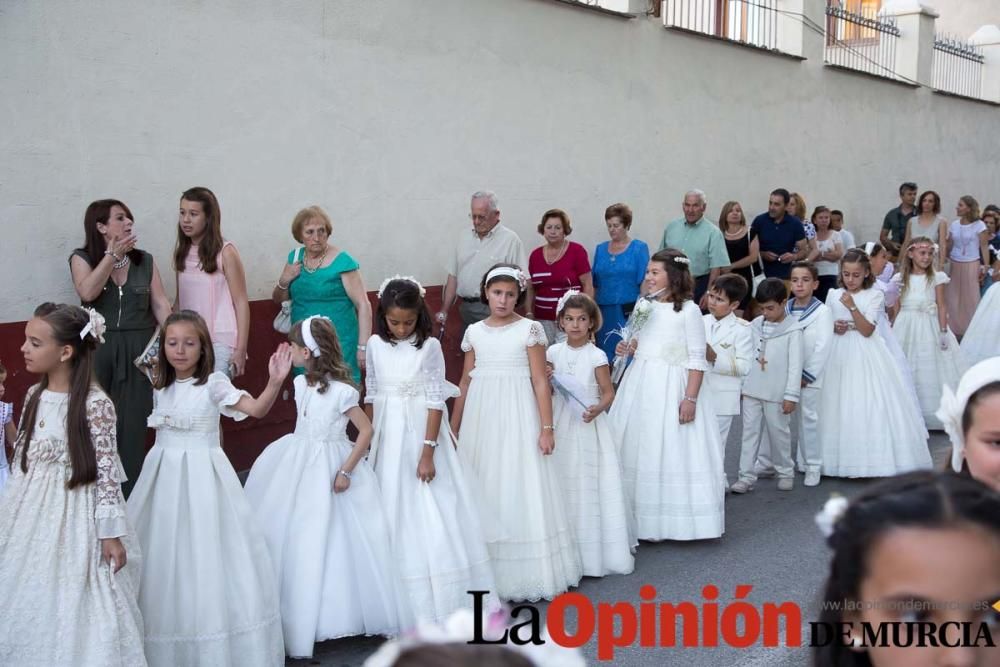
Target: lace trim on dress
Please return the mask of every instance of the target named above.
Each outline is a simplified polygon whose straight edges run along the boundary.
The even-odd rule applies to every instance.
[[[87,420],[89,425],[97,463],[96,498],[95,518],[99,538],[119,537],[128,533],[123,517],[125,502],[120,486],[127,478],[121,464],[117,449],[116,424],[116,413],[112,402],[101,390],[92,390],[87,405]]]

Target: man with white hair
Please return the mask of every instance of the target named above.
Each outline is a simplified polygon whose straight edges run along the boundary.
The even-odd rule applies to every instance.
[[[464,327],[489,317],[489,307],[480,301],[480,284],[485,273],[496,263],[508,263],[516,265],[527,272],[528,258],[523,245],[517,234],[500,223],[500,212],[495,194],[490,191],[478,191],[471,196],[471,211],[469,216],[473,224],[472,228],[462,232],[455,251],[447,267],[448,275],[442,298],[442,310],[436,314],[436,320],[443,327],[456,297],[459,301],[459,311]],[[526,302],[531,303],[531,281],[527,282],[528,297]],[[526,317],[533,318],[533,313],[527,312]]]
[[[669,223],[665,229],[659,249],[670,248],[683,252],[690,261],[689,268],[694,280],[694,299],[704,311],[707,307],[707,290],[709,286],[721,272],[721,268],[731,265],[724,237],[718,225],[705,217],[707,201],[704,191],[693,189],[685,194],[683,201],[684,217]]]

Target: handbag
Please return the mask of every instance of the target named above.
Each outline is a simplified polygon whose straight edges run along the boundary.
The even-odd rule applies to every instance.
[[[273,322],[273,327],[277,332],[285,334],[289,333],[291,326],[291,307],[292,303],[290,299],[282,302],[280,309]],[[301,259],[303,248],[298,248],[295,252],[292,263],[298,263]]]
[[[146,376],[150,383],[154,383],[156,378],[158,368],[159,344],[159,339],[161,328],[157,325],[152,336],[138,357],[133,360],[133,364]]]

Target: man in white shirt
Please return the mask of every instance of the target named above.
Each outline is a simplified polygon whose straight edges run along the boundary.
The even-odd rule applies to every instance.
[[[523,245],[517,234],[500,223],[500,212],[495,193],[488,191],[478,191],[471,196],[471,207],[470,218],[474,227],[461,233],[455,252],[447,265],[448,277],[442,294],[442,309],[436,315],[437,322],[444,327],[449,311],[457,297],[464,328],[489,316],[489,307],[480,300],[481,281],[488,270],[495,264],[508,263],[517,265],[525,273],[528,269],[528,258]],[[531,303],[531,282],[526,287],[528,293],[527,302]],[[533,313],[527,312],[526,317],[533,317]]]

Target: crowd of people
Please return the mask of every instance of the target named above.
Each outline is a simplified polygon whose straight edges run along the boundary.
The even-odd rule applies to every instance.
[[[41,304],[25,328],[24,368],[41,379],[28,393],[16,433],[8,410],[0,410],[13,467],[0,500],[0,662],[26,664],[278,665],[288,656],[310,657],[316,641],[359,634],[397,635],[419,622],[441,622],[472,603],[468,590],[485,590],[492,611],[505,601],[550,599],[590,577],[632,573],[640,541],[714,539],[724,534],[726,493],[750,493],[761,477],[776,477],[778,490],[793,491],[798,467],[809,487],[828,477],[904,477],[884,491],[927,504],[928,517],[897,516],[881,495],[858,498],[829,522],[835,562],[876,548],[843,535],[864,528],[874,539],[893,526],[960,521],[970,493],[992,508],[1000,495],[998,290],[991,265],[1000,239],[971,196],[960,199],[954,222],[939,221],[940,200],[905,184],[878,240],[854,245],[838,212],[819,206],[806,223],[804,197],[779,188],[750,225],[739,202],[726,202],[718,225],[705,217],[706,195],[695,189],[684,195],[682,218],[668,224],[657,252],[629,236],[633,213],[622,203],[605,210],[609,240],[597,247],[592,264],[563,210],[546,210],[537,228],[545,243],[528,255],[516,233],[502,225],[494,193],[471,195],[471,231],[460,237],[449,265],[441,310],[432,316],[419,280],[397,275],[381,282],[373,315],[357,260],[331,243],[332,221],[316,206],[295,215],[291,234],[302,247],[289,253],[271,296],[283,308],[274,324],[289,337],[269,358],[267,386],[256,398],[232,384],[246,366],[249,318],[245,272],[237,249],[222,236],[220,204],[210,190],[195,187],[181,194],[176,249],[177,301],[169,303],[154,257],[138,249],[132,214],[120,200],[97,200],[84,214],[85,244],[69,258],[73,281],[84,306]],[[294,371],[295,431],[268,445],[242,486],[221,448],[220,419],[265,416]],[[456,301],[463,324],[461,383],[449,384],[436,327],[443,328]],[[945,429],[953,443],[952,474],[929,474],[928,429]],[[735,420],[741,421],[739,476],[731,484],[724,467],[726,442]],[[995,545],[970,539],[972,574]],[[829,583],[834,595],[865,584],[857,577]],[[132,361],[158,350],[149,377]],[[156,429],[155,445],[145,452],[146,426]],[[978,521],[998,533],[997,513]]]

